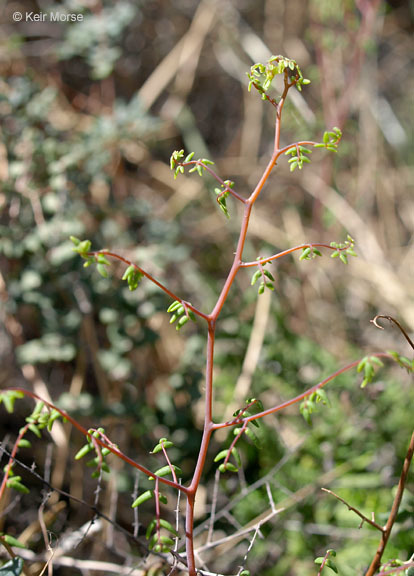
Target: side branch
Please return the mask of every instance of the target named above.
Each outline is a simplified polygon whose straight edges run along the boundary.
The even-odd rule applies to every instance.
[[[200,166],[212,176],[223,188],[223,193],[226,192],[230,193],[232,196],[243,203],[246,203],[246,200],[229,186],[226,183],[208,164],[206,164],[201,160],[191,160],[187,162],[177,162],[177,165],[182,166]],[[190,170],[191,173],[194,170]]]
[[[127,456],[113,445],[105,442],[98,438],[93,437],[93,441],[103,448],[107,448],[110,452],[121,459],[128,464],[144,473],[148,477],[158,480],[164,484],[181,491],[187,495],[188,489],[180,483],[177,483],[166,478],[158,476],[145,467],[139,464]],[[8,387],[2,389],[1,392],[13,391],[20,392],[27,396],[44,403],[44,405],[51,409],[56,410],[64,419],[68,421],[82,434],[87,438],[92,438],[92,434],[87,430],[72,417],[63,410],[52,403],[45,400],[35,393],[26,389],[18,387]]]
[[[383,533],[385,529],[374,521],[370,519],[359,511],[359,510],[351,505],[346,501],[342,498],[330,490],[325,488],[320,488],[325,492],[332,495],[338,500],[344,504],[348,509],[356,514],[362,519],[361,526],[364,522],[368,523],[378,530]]]
[[[298,142],[288,145],[278,150],[278,157],[283,154],[293,149],[297,149],[298,146],[316,146],[320,144],[319,142],[311,141],[298,141]]]
[[[160,282],[153,277],[153,276],[137,265],[124,257],[116,253],[110,251],[104,250],[99,251],[91,252],[86,253],[88,256],[95,257],[102,255],[118,260],[128,265],[128,266],[132,266],[144,276],[158,287],[174,300],[178,301],[182,303],[196,315],[205,320],[208,321],[208,315],[205,314],[191,304],[185,301],[170,290]]]
[[[341,251],[346,251],[347,247],[341,248],[337,248],[325,243],[306,243],[291,248],[274,255],[258,260],[247,262],[242,262],[239,267],[252,267],[265,264],[266,263],[275,260],[299,250],[302,250],[308,248],[317,248],[322,247],[334,251],[336,250]]]
[[[327,384],[338,376],[356,367],[360,364],[360,360],[357,360],[338,370],[325,379],[299,395],[283,403],[258,413],[247,417],[238,417],[226,422],[213,424],[213,430],[225,428],[259,419],[282,410],[303,400]],[[377,353],[371,355],[371,357],[393,359],[392,355],[385,353]]]

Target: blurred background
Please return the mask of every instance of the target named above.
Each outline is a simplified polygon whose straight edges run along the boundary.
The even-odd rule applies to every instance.
[[[108,248],[139,264],[181,297],[210,313],[231,265],[241,217],[240,207],[229,198],[230,221],[226,220],[215,200],[214,181],[192,174],[174,179],[168,164],[172,151],[181,148],[212,160],[220,177],[233,180],[238,193],[247,197],[257,183],[272,153],[274,108],[246,89],[249,67],[278,53],[296,59],[311,84],[290,96],[284,110],[281,145],[301,139],[320,140],[325,129],[340,126],[344,135],[337,155],[314,150],[311,164],[292,174],[282,158],[254,208],[245,251],[247,261],[308,242],[344,241],[348,233],[355,239],[358,256],[346,266],[326,254],[315,261],[300,262],[297,255],[268,266],[275,277],[275,293],[258,296],[249,272],[239,273],[218,325],[215,376],[215,419],[227,418],[251,396],[259,396],[266,408],[298,394],[338,368],[369,353],[393,349],[408,357],[411,350],[395,328],[379,331],[368,321],[379,313],[392,315],[412,334],[414,329],[413,160],[413,3],[401,0],[134,0],[65,0],[61,2],[4,0],[0,7],[0,387],[23,386],[58,404],[87,427],[100,426],[130,456],[154,469],[164,463],[149,453],[162,436],[176,443],[170,455],[189,480],[201,439],[206,328],[200,320],[178,333],[169,323],[167,296],[146,280],[132,294],[120,279],[124,270],[113,264],[109,280],[101,277],[73,252],[69,235],[91,239],[94,249]],[[214,539],[229,537],[270,511],[269,489],[277,508],[286,507],[266,524],[245,561],[251,535],[230,539],[220,547],[206,545],[206,523],[211,509],[216,453],[233,438],[219,433],[213,440],[198,501],[200,566],[211,571],[234,575],[243,563],[257,576],[316,574],[313,559],[332,547],[338,551],[337,564],[344,576],[364,573],[378,546],[379,534],[360,523],[342,504],[319,489],[326,486],[382,524],[386,521],[412,429],[413,385],[408,374],[392,366],[382,370],[373,384],[361,391],[356,371],[340,378],[327,389],[332,406],[319,409],[310,428],[295,407],[265,421],[258,432],[261,449],[245,441],[240,447],[245,472],[221,478]],[[45,504],[42,480],[19,467],[31,495],[7,493],[0,505],[0,530],[18,537],[26,544],[27,574],[39,574],[44,566],[45,540],[39,527],[39,508],[48,519],[55,574],[169,574],[169,568],[154,556],[147,557],[139,544],[153,515],[152,503],[140,512],[138,537],[130,504],[137,480],[132,470],[113,460],[113,473],[102,486],[98,507],[113,523],[98,519],[86,534],[88,523],[94,518],[95,484],[83,462],[72,461],[84,439],[67,425],[18,454],[22,462],[79,501],[53,493]],[[414,482],[411,477],[384,560],[408,560],[413,553]],[[0,435],[8,451],[32,405],[24,399],[10,415],[1,406]],[[33,21],[26,14],[50,13],[81,15],[78,21]],[[164,516],[173,520],[174,493]],[[150,484],[140,477],[142,490]]]

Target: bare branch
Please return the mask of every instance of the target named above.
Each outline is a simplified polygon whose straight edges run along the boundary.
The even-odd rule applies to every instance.
[[[329,494],[330,494],[347,506],[350,511],[352,511],[360,517],[363,521],[368,523],[378,530],[382,533],[384,532],[384,527],[382,527],[374,521],[370,519],[342,498],[330,490],[325,488],[320,489]]]

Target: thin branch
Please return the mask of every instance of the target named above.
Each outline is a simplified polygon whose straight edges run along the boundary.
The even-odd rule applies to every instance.
[[[104,255],[109,257],[120,261],[128,265],[128,266],[132,266],[163,291],[174,300],[176,300],[180,302],[184,302],[182,298],[181,298],[175,294],[160,282],[142,268],[126,258],[116,253],[110,251],[104,250],[98,251],[88,252],[87,255],[92,257],[96,257],[100,255]],[[194,312],[198,316],[208,321],[208,316],[189,303],[185,302],[186,306]]]
[[[323,491],[333,496],[345,505],[347,506],[349,510],[354,512],[356,514],[361,518],[363,522],[367,522],[382,533],[384,532],[385,528],[381,526],[374,521],[370,519],[342,498],[330,490],[325,488],[321,488]]]
[[[338,370],[325,379],[299,395],[283,403],[253,415],[247,417],[234,419],[226,422],[213,424],[213,428],[214,430],[228,427],[245,422],[248,422],[259,419],[282,410],[304,399],[309,396],[314,392],[323,387],[338,376],[358,366],[361,360],[357,360]],[[391,355],[386,353],[377,353],[370,356],[381,358],[393,359]]]
[[[395,574],[396,573],[402,572],[406,570],[411,567],[414,567],[414,562],[407,562],[409,563],[405,563],[401,566],[392,568],[392,569],[378,573],[377,576],[390,576]]]
[[[186,166],[195,165],[202,166],[220,185],[224,187],[223,192],[228,192],[235,198],[245,204],[247,199],[245,199],[226,184],[224,180],[219,176],[217,174],[210,166],[204,163],[200,160],[191,160],[187,162],[177,162],[177,166]]]
[[[169,457],[163,441],[161,441],[161,445],[163,454],[166,460],[172,475],[174,482],[178,483],[178,482],[175,470],[173,466]]]
[[[296,246],[274,255],[258,260],[246,262],[242,262],[239,267],[251,267],[265,264],[266,263],[277,259],[290,254],[294,252],[302,249],[320,247],[330,249],[330,250],[345,251],[349,247],[347,246],[343,248],[338,247],[334,247],[326,243],[307,243]]]
[[[2,392],[13,391],[18,391],[34,399],[42,401],[48,407],[57,411],[64,419],[68,421],[82,434],[87,438],[98,444],[103,448],[107,448],[108,450],[128,464],[144,473],[147,476],[154,479],[158,478],[160,482],[177,489],[187,494],[189,488],[163,477],[159,477],[144,466],[136,462],[123,453],[114,445],[106,443],[99,438],[94,438],[91,433],[87,430],[65,411],[56,406],[51,402],[45,400],[35,393],[29,390],[19,387],[8,387],[1,390]],[[15,457],[16,451],[13,451],[11,456]]]
[[[398,321],[390,315],[386,315],[378,314],[369,322],[373,323],[378,329],[384,330],[384,328],[379,324],[378,323],[378,319],[386,319],[395,324],[404,336],[405,338],[413,349],[414,351],[414,343],[411,339],[406,331],[402,326],[399,321]]]
[[[330,551],[327,551],[325,554],[325,555],[322,562],[317,576],[321,576],[323,570],[328,559],[330,555]]]
[[[404,462],[392,508],[383,532],[379,546],[372,562],[365,576],[373,576],[379,568],[381,561],[383,555],[394,524],[395,523],[407,480],[409,469],[414,452],[414,432],[413,432],[407,453]]]

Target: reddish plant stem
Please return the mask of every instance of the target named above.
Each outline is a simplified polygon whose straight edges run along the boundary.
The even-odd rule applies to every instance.
[[[107,444],[99,438],[94,438],[92,434],[67,413],[52,403],[45,400],[35,393],[26,389],[18,387],[7,387],[2,391],[15,391],[20,392],[33,399],[43,402],[46,406],[59,412],[64,419],[68,421],[82,434],[87,438],[98,444],[102,448],[106,448],[129,465],[139,470],[149,477],[154,479],[158,478],[161,483],[177,489],[187,494],[187,488],[168,479],[163,477],[159,477],[155,474],[145,467],[139,464],[127,456],[112,444]],[[12,452],[11,458],[15,456],[15,452]]]
[[[286,402],[250,416],[238,419],[237,421],[233,420],[221,423],[217,423],[213,425],[214,430],[230,427],[235,425],[235,423],[240,424],[244,422],[248,422],[259,419],[282,410],[304,399],[309,396],[314,392],[323,387],[338,376],[358,366],[361,360],[357,360],[338,370],[322,381],[295,397],[286,401]],[[384,353],[375,353],[370,355],[379,358],[393,359],[391,355]]]
[[[408,475],[409,469],[414,452],[414,432],[413,432],[403,466],[398,485],[396,494],[393,503],[391,511],[381,537],[381,540],[373,560],[365,576],[372,576],[376,573],[380,566],[382,557],[398,513]]]
[[[191,160],[187,162],[177,163],[181,166],[185,166],[198,165],[203,167],[220,185],[224,187],[222,194],[227,191],[234,197],[245,204],[246,200],[225,183],[223,179],[208,165],[204,163],[200,160]]]
[[[347,245],[343,248],[333,247],[328,244],[324,243],[309,243],[296,246],[269,257],[263,258],[259,260],[247,262],[242,262],[239,267],[251,267],[265,264],[266,263],[280,258],[296,251],[307,248],[320,247],[326,248],[334,251],[336,250],[340,252],[348,249]]]
[[[223,464],[227,464],[229,460],[232,453],[232,451],[235,447],[238,441],[243,435],[247,427],[248,423],[249,422],[243,422],[241,429],[233,440],[229,448],[228,449],[227,454],[225,458]]]
[[[130,266],[134,266],[140,272],[148,279],[173,299],[183,303],[186,307],[192,311],[198,316],[208,321],[208,316],[196,308],[191,304],[184,301],[151,275],[139,266],[122,256],[116,253],[110,251],[104,250],[99,251],[86,253],[89,256],[95,257],[101,254],[112,258],[120,261]]]
[[[167,451],[164,446],[164,444],[162,441],[161,444],[163,453],[171,472],[173,479],[175,483],[179,483],[178,482],[175,470],[168,455]]]
[[[157,539],[160,544],[161,531],[160,520],[161,515],[160,514],[160,504],[159,483],[159,479],[158,476],[155,480],[155,484],[154,493],[155,499],[156,521],[156,529]]]
[[[330,555],[330,553],[328,550],[325,554],[325,555],[322,562],[317,576],[321,576],[323,570],[328,559]]]
[[[242,257],[252,209],[280,156],[295,146],[297,150],[299,145],[314,145],[314,142],[306,141],[280,148],[281,117],[284,104],[289,89],[296,84],[297,79],[290,82],[288,71],[284,73],[284,91],[278,103],[272,102],[276,109],[274,147],[272,155],[256,187],[246,201],[229,187],[225,189],[244,204],[244,212],[233,262],[221,292],[211,313],[208,316],[187,302],[185,306],[192,310],[196,315],[206,320],[208,324],[208,331],[206,361],[205,394],[205,412],[203,433],[198,458],[190,485],[187,488],[176,482],[157,476],[143,466],[138,464],[126,456],[116,448],[98,438],[94,439],[97,444],[108,449],[127,463],[140,470],[149,477],[154,478],[156,483],[157,533],[159,532],[159,519],[158,484],[161,482],[185,493],[187,497],[186,522],[186,551],[189,576],[196,576],[196,571],[194,552],[194,510],[195,500],[205,463],[212,432],[217,429],[232,426],[237,422],[245,428],[249,422],[274,413],[305,398],[340,374],[358,365],[359,362],[353,362],[302,394],[280,405],[251,416],[217,424],[212,423],[214,346],[216,323],[240,267],[258,266],[302,248],[317,246],[332,248],[325,244],[306,244],[283,252],[277,255],[251,263],[242,263]],[[107,250],[92,252],[87,255],[96,257],[100,254],[116,259],[128,265],[133,266],[174,300],[183,301],[150,274],[124,257]],[[91,438],[91,434],[72,418],[61,410],[56,408],[63,417],[67,419],[86,437]],[[204,168],[224,186],[224,182],[209,167],[203,164]],[[37,394],[18,388],[9,388],[20,391],[38,400]],[[375,355],[387,357],[385,353]],[[55,407],[46,402],[49,407]]]
[[[7,480],[8,480],[15,457],[17,453],[20,441],[23,439],[27,432],[30,424],[29,423],[22,427],[16,440],[13,446],[13,448],[9,458],[9,461],[6,467],[3,479],[0,488],[0,501],[2,497],[7,484]]]
[[[187,492],[186,527],[186,548],[189,576],[196,576],[193,535],[194,517],[194,507],[195,497],[200,481],[205,462],[212,431],[221,427],[226,427],[227,425],[214,425],[212,418],[213,376],[214,350],[214,340],[216,323],[237,274],[242,265],[242,257],[248,229],[250,217],[253,206],[267,181],[280,155],[293,146],[291,145],[280,150],[281,117],[284,104],[289,90],[296,82],[289,82],[288,71],[284,73],[284,91],[276,107],[274,147],[271,158],[261,178],[248,199],[244,201],[244,212],[236,249],[232,265],[216,304],[208,318],[208,334],[206,368],[206,391],[204,429],[198,459],[192,481]],[[256,419],[258,415],[243,420],[246,422]],[[272,413],[272,410],[265,413]]]

